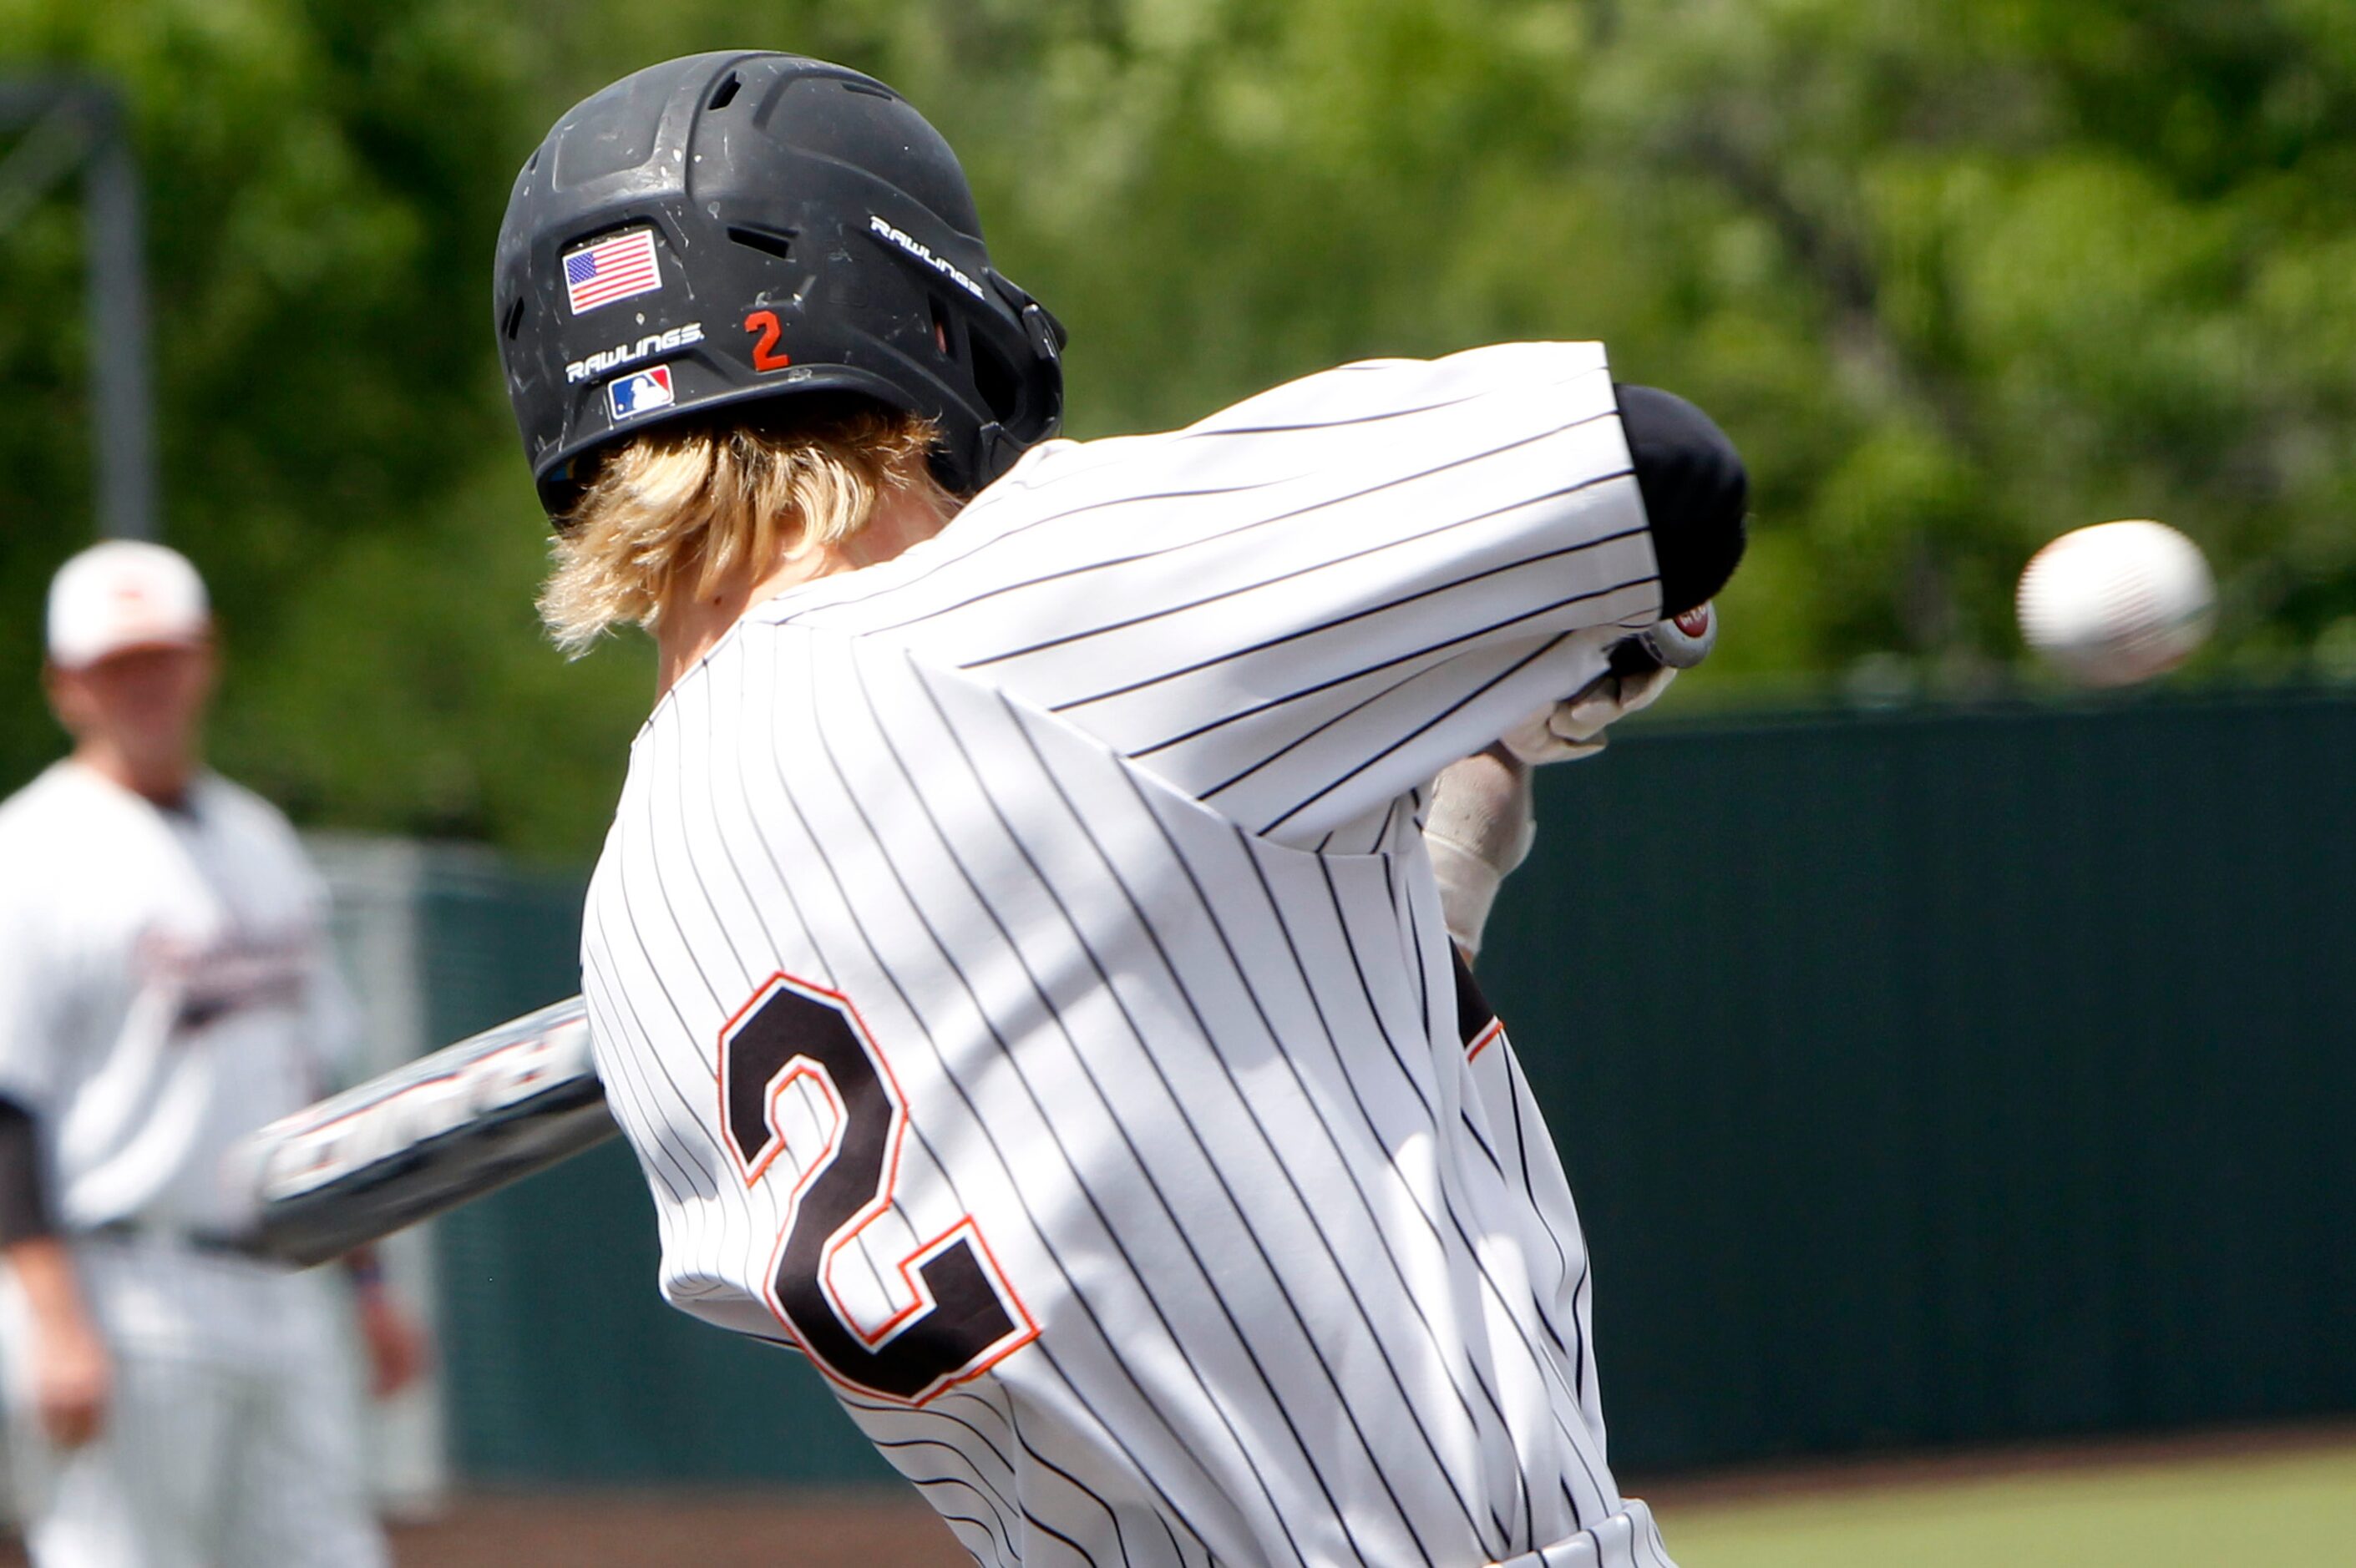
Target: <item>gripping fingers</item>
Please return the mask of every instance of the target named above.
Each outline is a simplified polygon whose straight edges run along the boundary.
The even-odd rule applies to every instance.
[[[1639,674],[1605,673],[1572,697],[1531,716],[1501,737],[1501,744],[1522,763],[1537,765],[1589,757],[1605,748],[1607,729],[1612,722],[1657,700],[1678,673],[1673,667],[1658,666]]]
[[[1580,759],[1603,750],[1610,724],[1658,700],[1680,669],[1698,665],[1716,645],[1718,624],[1714,605],[1705,603],[1614,645],[1607,671],[1576,693],[1531,716],[1502,735],[1500,743],[1520,763],[1535,765]]]

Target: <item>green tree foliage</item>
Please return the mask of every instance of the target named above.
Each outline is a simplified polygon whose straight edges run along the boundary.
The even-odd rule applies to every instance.
[[[16,4],[0,12],[0,58],[20,73],[100,72],[118,82],[131,103],[146,186],[166,532],[206,570],[226,631],[230,670],[217,737],[220,760],[312,821],[483,835],[574,856],[593,838],[643,674],[613,666],[569,684],[533,641],[530,598],[538,553],[528,494],[487,494],[480,479],[513,436],[488,342],[487,259],[528,117],[513,22],[466,0],[143,0],[136,4]],[[36,689],[42,584],[90,532],[79,213],[61,195],[0,242],[0,352],[19,416],[0,428],[8,485],[0,495],[0,658],[14,674],[0,702],[0,761],[12,785],[61,746]]]
[[[1981,689],[2014,663],[2009,581],[2042,538],[2110,516],[2163,516],[2208,546],[2227,585],[2228,621],[2211,664],[2275,675],[2356,655],[2356,10],[2330,0],[681,0],[656,8],[604,0],[16,0],[0,10],[0,59],[17,70],[102,69],[133,94],[149,183],[169,529],[214,579],[233,641],[221,759],[317,821],[483,836],[541,855],[577,858],[594,845],[648,678],[643,649],[626,644],[568,669],[535,638],[528,608],[540,538],[489,351],[487,258],[512,169],[563,105],[635,66],[698,48],[785,47],[847,60],[900,84],[966,154],[1001,261],[1073,325],[1073,429],[1081,435],[1177,423],[1273,381],[1364,355],[1430,354],[1510,336],[1601,336],[1622,375],[1686,391],[1735,434],[1757,477],[1754,558],[1729,596],[1730,644],[1694,697],[1829,677],[1879,655],[1934,688]],[[20,417],[0,429],[11,484],[0,499],[0,661],[30,676],[45,575],[87,530],[76,218],[59,200],[0,237],[0,354]],[[58,744],[25,679],[0,707],[0,767],[18,778]]]

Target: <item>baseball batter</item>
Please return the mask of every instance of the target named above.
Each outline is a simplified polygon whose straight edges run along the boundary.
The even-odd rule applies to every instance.
[[[327,955],[324,891],[284,819],[262,799],[199,766],[199,728],[214,671],[203,584],[183,557],[155,544],[110,542],[76,556],[54,580],[48,620],[50,695],[76,748],[0,809],[0,1317],[12,1456],[34,1562],[42,1568],[353,1568],[387,1560],[360,1483],[355,1423],[325,1280],[233,1255],[224,1238],[242,1217],[220,1171],[222,1156],[241,1135],[317,1097],[323,1087],[320,1048],[349,1037],[352,1017]],[[407,1380],[422,1353],[416,1330],[364,1260],[358,1268],[362,1323],[380,1390]]]
[[[499,243],[495,320],[528,455],[560,538],[542,611],[568,644],[635,621],[658,637],[661,679],[587,903],[583,976],[602,1078],[658,1201],[668,1299],[713,1323],[806,1352],[862,1428],[985,1563],[1665,1566],[1654,1520],[1609,1470],[1590,1325],[1590,1275],[1570,1191],[1514,1053],[1461,964],[1423,834],[1435,775],[1451,770],[1441,821],[1462,938],[1526,843],[1522,757],[1577,750],[1661,681],[1611,673],[1615,643],[1715,593],[1740,554],[1743,473],[1726,440],[1689,404],[1614,381],[1597,345],[1524,343],[1312,375],[1167,435],[1059,442],[1062,327],[991,266],[954,155],[889,88],[841,68],[784,55],[718,54],[643,70],[569,112],[519,175]]]

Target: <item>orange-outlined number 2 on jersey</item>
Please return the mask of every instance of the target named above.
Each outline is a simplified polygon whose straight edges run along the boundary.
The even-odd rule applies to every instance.
[[[897,1265],[907,1300],[881,1323],[862,1327],[834,1289],[830,1276],[837,1257],[866,1226],[890,1211],[908,1118],[905,1098],[883,1053],[849,1000],[838,994],[780,974],[772,976],[723,1030],[718,1076],[723,1138],[747,1188],[759,1184],[788,1141],[778,1115],[781,1099],[805,1080],[824,1109],[821,1148],[795,1150],[798,1173],[771,1264],[767,1304],[822,1371],[859,1390],[916,1403],[978,1374],[1035,1337],[1037,1330],[969,1216],[910,1252]]]

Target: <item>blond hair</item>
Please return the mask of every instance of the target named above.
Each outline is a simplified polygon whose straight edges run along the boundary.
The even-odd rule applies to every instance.
[[[863,528],[888,491],[930,489],[947,514],[957,507],[933,479],[924,457],[936,435],[930,421],[894,411],[863,409],[783,432],[752,427],[669,426],[648,431],[605,454],[592,485],[562,520],[552,547],[552,570],[537,601],[541,619],[559,646],[576,657],[616,624],[656,629],[664,607],[684,594],[700,594],[747,566],[758,573],[802,551],[849,539]]]

